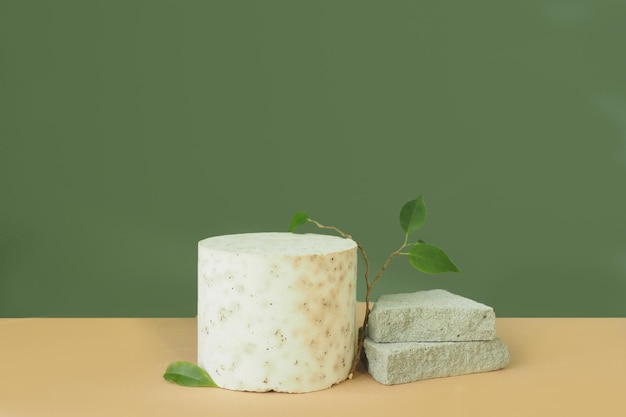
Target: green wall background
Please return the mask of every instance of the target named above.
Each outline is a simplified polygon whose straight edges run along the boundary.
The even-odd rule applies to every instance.
[[[294,211],[304,210],[319,221],[340,226],[367,248],[372,262],[378,268],[403,239],[397,216],[403,203],[423,193],[430,212],[420,238],[444,247],[463,273],[430,276],[414,272],[404,259],[395,260],[373,295],[442,287],[493,306],[499,316],[626,316],[626,53],[626,3],[617,1],[541,0],[518,2],[474,0],[266,2],[169,1],[0,1],[0,316],[195,316],[197,241],[217,234],[285,230]]]

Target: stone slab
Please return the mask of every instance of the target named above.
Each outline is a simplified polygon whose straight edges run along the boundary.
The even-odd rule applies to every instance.
[[[382,295],[374,306],[369,318],[368,335],[374,342],[426,342],[491,340],[495,338],[496,330],[496,315],[491,307],[461,296],[453,294],[444,290],[439,289],[410,293]]]
[[[364,346],[368,362],[368,370],[375,380],[386,385],[402,384],[421,380],[497,370],[503,368],[509,363],[510,357],[507,347],[499,338],[488,341],[460,342],[377,343],[366,337]]]

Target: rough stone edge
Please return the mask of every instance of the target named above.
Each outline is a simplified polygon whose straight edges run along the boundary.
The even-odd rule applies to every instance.
[[[368,371],[377,382],[386,385],[391,385],[407,383],[430,379],[495,371],[505,368],[510,363],[510,353],[505,343],[499,338],[488,341],[454,342],[424,342],[412,343],[408,342],[396,343],[378,343],[366,337],[364,347],[368,365]],[[447,345],[458,347],[473,344],[495,345],[487,353],[483,352],[484,356],[502,355],[493,366],[476,367],[458,372],[445,372],[438,374],[430,373],[416,366],[412,374],[406,374],[395,378],[389,375],[389,366],[398,360],[424,362],[419,360],[425,356],[424,351],[419,348],[435,348]],[[380,349],[396,349],[393,353],[385,353]],[[398,359],[401,355],[408,356],[408,358]],[[438,363],[445,363],[443,356]],[[466,351],[466,355],[471,353]]]
[[[381,343],[412,342],[478,341],[493,340],[496,336],[496,316],[492,307],[466,297],[461,296],[442,289],[436,289],[408,293],[383,295],[372,309],[368,327],[368,335],[373,341]],[[415,294],[430,292],[444,293],[448,297],[461,300],[477,308],[469,310],[472,316],[481,315],[489,322],[484,326],[477,326],[469,333],[458,330],[450,331],[433,337],[434,329],[428,329],[433,326],[431,320],[413,320],[410,328],[404,327],[394,335],[390,333],[390,327],[403,327],[399,324],[393,323],[393,318],[389,320],[390,315],[394,315],[394,311],[407,309],[418,313],[423,310],[434,309],[430,306],[393,306],[393,300],[386,300],[398,296],[409,296]],[[475,317],[469,317],[463,326],[459,325],[455,327],[474,327]],[[440,321],[446,323],[453,314],[449,314]],[[444,312],[447,307],[434,307]],[[457,333],[456,337],[448,336]],[[425,324],[427,329],[422,328]]]

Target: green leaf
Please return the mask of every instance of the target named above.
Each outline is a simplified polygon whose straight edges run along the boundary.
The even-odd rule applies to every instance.
[[[400,223],[402,228],[407,235],[416,231],[422,226],[425,221],[427,212],[422,196],[420,195],[414,200],[407,202],[402,208],[400,214]]]
[[[167,368],[163,376],[165,380],[184,386],[193,387],[218,387],[216,384],[204,369],[190,362],[178,361],[170,364]]]
[[[434,274],[449,272],[461,272],[451,261],[445,252],[438,247],[428,244],[418,243],[413,246],[409,252],[409,261],[414,268],[422,272]]]
[[[294,214],[294,215],[289,226],[288,232],[293,232],[296,228],[301,226],[308,222],[310,220],[309,219],[308,215],[304,212],[298,212]]]

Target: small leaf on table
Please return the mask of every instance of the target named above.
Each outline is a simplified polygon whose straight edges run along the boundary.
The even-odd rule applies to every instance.
[[[197,365],[190,362],[178,361],[170,364],[167,368],[163,376],[165,380],[184,386],[193,387],[218,387],[206,371]]]
[[[417,199],[407,202],[402,208],[400,214],[400,223],[402,228],[407,235],[416,231],[422,226],[425,221],[427,212],[422,196],[420,195]]]
[[[438,247],[433,245],[421,243],[418,243],[413,246],[409,252],[409,261],[414,268],[422,272],[434,274],[449,272],[461,272],[452,262],[444,251]]]

